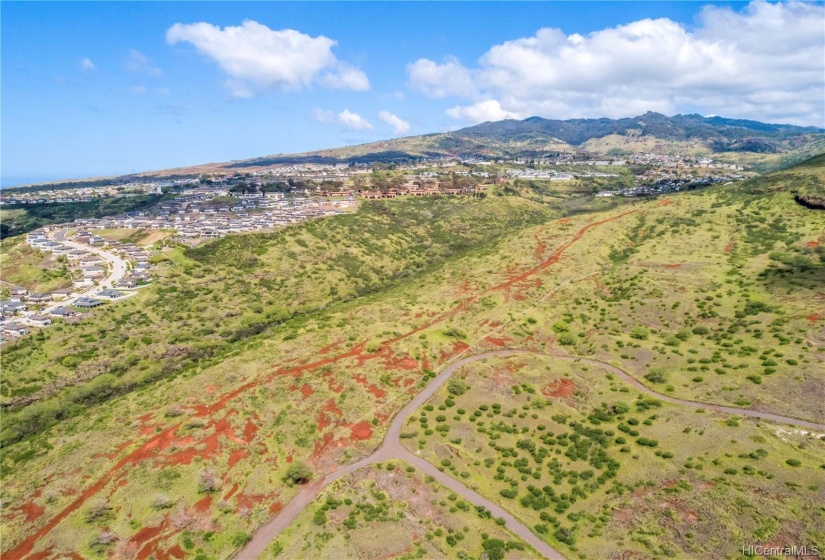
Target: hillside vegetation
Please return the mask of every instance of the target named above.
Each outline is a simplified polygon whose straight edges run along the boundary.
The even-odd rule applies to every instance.
[[[738,557],[742,541],[765,545],[821,541],[825,533],[824,432],[777,421],[747,417],[743,412],[760,411],[821,424],[825,399],[824,214],[795,202],[796,183],[825,172],[821,159],[756,180],[634,202],[598,213],[578,213],[557,220],[542,206],[517,197],[435,200],[393,200],[367,205],[357,214],[309,223],[269,235],[230,238],[195,250],[171,250],[158,284],[130,301],[104,307],[79,326],[60,325],[4,350],[4,382],[15,392],[68,379],[57,396],[4,413],[2,466],[4,515],[3,556],[12,560],[27,556],[229,558],[308,483],[371,453],[383,438],[391,418],[453,360],[502,348],[526,350],[531,355],[485,360],[458,370],[401,431],[403,444],[460,482],[499,504],[569,558]],[[489,529],[489,513],[452,494],[429,498],[438,487],[400,463],[383,464],[330,486],[269,549],[269,557],[316,556],[343,540],[346,554],[414,559],[420,555],[520,557],[508,535]],[[415,514],[437,519],[454,513],[444,531],[423,522],[419,546],[393,532],[390,516],[407,528]],[[662,396],[732,407],[735,413],[689,407],[644,394],[629,379]],[[418,492],[437,503],[417,502]],[[74,376],[98,375],[80,383]],[[419,271],[403,277],[407,265]]]
[[[132,299],[99,310],[79,325],[61,325],[7,347],[4,352],[4,373],[0,394],[6,407],[2,432],[3,445],[30,435],[89,406],[191,368],[214,362],[237,349],[236,345],[285,321],[385,288],[401,278],[411,277],[448,258],[550,218],[552,213],[539,205],[513,196],[496,200],[453,198],[365,203],[358,214],[313,221],[270,234],[254,234],[224,238],[195,249],[169,251],[161,264],[163,278]],[[35,402],[19,410],[20,404]]]
[[[17,206],[11,206],[5,211],[0,229],[0,239],[23,234],[46,225],[65,223],[81,218],[97,218],[114,215],[125,212],[149,208],[164,200],[164,195],[135,195],[129,196],[102,198],[96,199],[86,202],[78,202],[55,204],[37,204]]]

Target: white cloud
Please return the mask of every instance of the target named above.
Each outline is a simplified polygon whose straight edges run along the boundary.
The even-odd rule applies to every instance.
[[[145,86],[142,84],[135,84],[130,88],[131,92],[137,95],[141,95],[145,94],[147,90]]]
[[[92,61],[88,58],[83,58],[80,63],[81,68],[84,70],[96,70],[96,67]]]
[[[166,36],[167,41],[171,46],[181,42],[191,43],[202,55],[216,62],[229,77],[228,85],[234,96],[247,97],[265,89],[298,90],[310,87],[314,83],[330,88],[366,91],[370,87],[368,78],[362,70],[338,59],[332,52],[332,48],[337,45],[336,41],[321,35],[313,37],[291,29],[275,30],[251,20],[245,20],[241,26],[221,28],[205,22],[190,24],[177,23],[168,29]]]
[[[331,111],[327,111],[319,109],[314,109],[312,116],[317,121],[326,124],[332,124],[351,129],[358,130],[368,130],[373,128],[372,124],[358,114],[345,109],[336,115]]]
[[[131,72],[158,77],[162,75],[162,71],[158,68],[153,66],[148,58],[141,52],[135,49],[130,49],[128,60],[125,64],[125,69]]]
[[[408,132],[410,128],[410,123],[385,110],[379,111],[379,119],[392,127],[395,134],[402,134]]]
[[[474,68],[465,68],[453,60],[441,65],[422,59],[408,66],[411,87],[431,97],[462,96],[471,103],[447,110],[448,117],[474,122],[511,115],[559,118],[632,116],[651,110],[667,113],[690,112],[825,126],[825,5],[800,2],[770,3],[756,0],[740,11],[710,5],[701,10],[694,30],[668,19],[648,19],[597,31],[584,36],[549,28],[540,29],[534,36],[505,42],[489,49]]]
[[[409,84],[412,89],[432,98],[440,98],[454,96],[472,96],[476,90],[470,71],[461,65],[457,58],[449,57],[444,64],[439,64],[431,60],[422,58],[407,66],[407,72],[409,76]]]
[[[451,118],[477,123],[488,121],[496,121],[511,118],[525,118],[519,113],[505,111],[497,100],[492,99],[477,102],[469,106],[457,106],[447,110],[444,112]]]

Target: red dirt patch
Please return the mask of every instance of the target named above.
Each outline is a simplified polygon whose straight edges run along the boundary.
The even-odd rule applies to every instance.
[[[315,393],[315,392],[310,385],[306,384],[300,389],[300,390],[304,400],[308,398],[313,394]]]
[[[574,384],[572,380],[564,378],[565,379],[557,379],[552,381],[543,387],[541,391],[544,396],[556,398],[565,398],[571,396],[574,391]]]
[[[386,395],[386,391],[374,384],[372,384],[368,387],[367,391],[373,395],[377,398],[384,398]]]
[[[724,249],[726,253],[730,253],[732,252],[734,248],[734,244],[733,242],[729,242],[725,247]]]
[[[660,206],[667,206],[671,204],[671,202],[669,199],[665,199],[660,202]]]
[[[674,264],[666,264],[662,266],[667,269],[677,269],[681,267],[681,264],[676,263]]]
[[[318,430],[322,431],[332,423],[332,419],[328,414],[333,414],[340,418],[343,413],[337,406],[334,399],[330,398],[321,410],[317,419]]]
[[[212,502],[212,495],[206,495],[200,500],[195,503],[193,507],[197,512],[202,513],[206,513],[210,511]]]
[[[820,242],[816,241],[809,241],[808,243],[807,241],[807,246],[811,248],[815,248],[820,246]]]
[[[449,349],[441,351],[440,356],[441,360],[444,361],[456,355],[469,349],[469,345],[462,341],[455,341]]]
[[[278,501],[272,503],[269,507],[269,512],[272,516],[273,515],[277,514],[282,508],[282,503]]]
[[[240,460],[248,455],[248,450],[244,448],[236,449],[231,452],[230,457],[228,461],[228,468],[232,469],[231,468],[237,464]]]
[[[31,501],[24,504],[19,508],[26,516],[26,521],[31,522],[37,519],[45,512],[45,508],[42,507],[33,501]]]
[[[372,429],[369,423],[365,421],[363,421],[351,426],[350,427],[352,440],[364,440],[369,439],[372,435]]]
[[[808,321],[815,322],[821,319],[825,318],[825,317],[820,317],[820,316],[816,314],[812,314],[806,317]]]

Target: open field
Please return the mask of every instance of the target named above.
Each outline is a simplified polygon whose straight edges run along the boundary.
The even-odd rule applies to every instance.
[[[279,538],[269,546],[269,555],[276,558],[351,558],[361,560],[382,560],[388,558],[410,560],[416,558],[477,558],[486,550],[501,549],[509,560],[541,558],[490,517],[480,517],[473,506],[406,463],[393,461],[374,465],[337,481],[323,492]]]
[[[684,557],[737,557],[742,542],[758,544],[794,542],[819,543],[825,533],[825,514],[820,506],[825,498],[822,469],[825,464],[825,433],[813,433],[728,415],[701,413],[644,396],[598,367],[541,356],[518,356],[505,359],[492,359],[467,366],[407,423],[408,448],[509,510],[571,558]]]
[[[22,558],[28,554],[176,558],[194,549],[204,558],[226,558],[297,492],[282,481],[292,463],[307,462],[317,476],[369,454],[382,439],[390,418],[441,368],[456,357],[506,347],[577,354],[610,362],[657,391],[677,397],[755,409],[821,422],[825,350],[822,252],[824,215],[797,205],[786,185],[768,193],[757,180],[733,189],[723,187],[559,219],[542,207],[513,196],[478,200],[396,200],[365,205],[358,214],[304,224],[275,233],[230,238],[192,250],[170,249],[163,277],[129,301],[101,309],[81,325],[61,325],[4,351],[4,383],[36,384],[89,372],[100,374],[24,409],[3,412],[3,557]],[[465,483],[500,503],[561,549],[588,557],[609,557],[608,543],[617,542],[638,557],[707,555],[705,536],[726,547],[750,536],[762,543],[797,538],[823,542],[822,443],[789,428],[641,401],[632,388],[594,368],[537,357],[476,364],[466,372],[478,378],[448,405],[442,392],[407,442]],[[303,523],[293,543],[322,544],[321,531]],[[517,484],[516,498],[501,495],[508,476]],[[549,449],[538,470],[532,454]],[[530,480],[539,471],[541,487]]]

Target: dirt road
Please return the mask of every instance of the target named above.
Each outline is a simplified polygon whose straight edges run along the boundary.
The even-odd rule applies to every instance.
[[[568,361],[580,361],[598,366],[624,380],[642,393],[670,403],[729,414],[734,414],[810,428],[825,430],[825,425],[763,412],[679,399],[658,393],[650,389],[616,366],[597,360],[561,354],[547,354],[522,350],[503,349],[483,353],[456,361],[441,372],[396,415],[389,427],[381,446],[371,455],[357,462],[342,467],[324,477],[301,488],[298,493],[278,515],[260,529],[253,538],[235,557],[242,560],[257,559],[272,541],[294,521],[304,508],[313,502],[324,488],[331,482],[376,462],[393,459],[406,461],[435,479],[470,503],[490,510],[493,516],[505,519],[507,529],[529,544],[540,554],[550,560],[563,560],[564,556],[539,538],[527,527],[502,508],[465,486],[461,482],[438,470],[435,466],[404,448],[400,440],[401,431],[408,417],[427,401],[458,369],[470,363],[496,357],[500,358],[521,355],[534,355]]]

